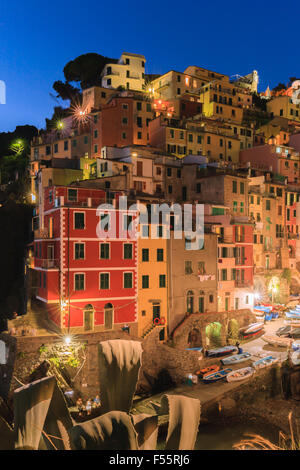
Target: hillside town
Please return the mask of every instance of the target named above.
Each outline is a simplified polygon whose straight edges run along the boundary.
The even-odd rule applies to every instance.
[[[261,71],[252,70],[246,75],[227,75],[190,64],[184,71],[167,70],[162,75],[147,74],[147,57],[139,53],[123,52],[119,59],[106,60],[98,72],[98,85],[85,86],[71,98],[67,107],[46,120],[46,128],[38,130],[31,140],[24,180],[26,205],[32,210],[30,236],[18,265],[23,271],[22,301],[15,305],[9,296],[12,313],[0,330],[0,430],[4,429],[0,449],[116,449],[153,450],[161,437],[157,429],[169,423],[166,449],[194,449],[200,423],[223,423],[226,433],[230,426],[224,420],[237,416],[249,423],[254,415],[279,427],[300,397],[300,304],[300,78],[290,77],[286,85],[259,91]],[[180,443],[170,443],[173,415],[180,424]],[[24,142],[20,138],[14,143],[17,155],[24,152]],[[106,435],[106,419],[119,424]],[[0,206],[14,208],[11,197]],[[278,405],[270,399],[281,400],[276,417],[272,410]],[[1,183],[0,200],[8,185]],[[41,427],[32,433],[33,423]],[[13,441],[11,428],[17,430]],[[48,437],[61,440],[54,444]]]
[[[264,301],[286,302],[291,294],[298,294],[300,287],[299,258],[300,136],[300,81],[295,81],[284,91],[258,93],[259,72],[255,71],[244,77],[236,76],[231,77],[196,66],[190,66],[181,72],[172,70],[151,80],[145,73],[146,58],[142,55],[124,52],[116,63],[106,64],[101,73],[101,85],[83,90],[82,102],[73,107],[69,117],[59,120],[51,131],[40,131],[31,143],[30,170],[32,202],[35,206],[33,222],[34,238],[28,257],[28,289],[35,308],[47,311],[49,319],[62,331],[104,331],[129,327],[131,332],[144,338],[158,323],[163,324],[162,338],[169,338],[177,327],[188,315],[253,309],[255,304]],[[145,225],[140,227],[141,236],[133,240],[126,236],[121,239],[98,239],[95,232],[98,204],[109,202],[118,210],[118,198],[123,195],[131,202],[147,205],[204,204],[204,244],[201,250],[188,251],[184,241],[164,236],[162,220],[158,226],[160,237],[142,237],[150,228]]]

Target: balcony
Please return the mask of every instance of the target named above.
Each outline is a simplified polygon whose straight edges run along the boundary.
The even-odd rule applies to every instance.
[[[42,264],[42,268],[47,269],[59,268],[59,260],[57,259],[43,259],[41,260]]]
[[[54,236],[53,231],[50,231],[49,228],[40,228],[34,231],[34,239],[50,239],[54,238]]]
[[[235,283],[235,287],[244,288],[249,288],[253,287],[253,282],[246,280],[236,280]]]

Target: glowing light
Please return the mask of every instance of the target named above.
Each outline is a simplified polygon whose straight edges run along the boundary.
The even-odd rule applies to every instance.
[[[20,139],[16,139],[10,146],[10,149],[18,155],[22,153],[24,151],[25,147],[24,141]]]
[[[64,129],[65,125],[63,121],[58,121],[57,124],[57,129],[59,130]]]
[[[72,336],[67,335],[69,336],[65,336],[64,338],[64,342],[68,345],[70,344],[72,340],[71,337]]]
[[[90,116],[88,115],[87,108],[83,108],[81,104],[78,103],[71,106],[71,113],[74,121],[78,124],[87,124],[90,120]]]
[[[260,294],[259,293],[255,293],[254,295],[255,299],[258,299],[256,300],[260,299]]]
[[[32,192],[31,197],[31,201],[34,202],[36,201],[36,197]]]

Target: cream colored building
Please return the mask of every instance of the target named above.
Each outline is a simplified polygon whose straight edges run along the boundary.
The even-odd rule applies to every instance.
[[[146,60],[143,55],[124,52],[117,63],[106,64],[101,74],[102,82],[102,87],[116,89],[121,86],[127,89],[136,90],[140,91],[144,89],[145,81],[145,64]]]

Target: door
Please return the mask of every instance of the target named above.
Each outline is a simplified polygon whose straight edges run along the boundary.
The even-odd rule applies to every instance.
[[[184,185],[182,188],[182,200],[185,201],[186,201],[187,195],[187,189]]]
[[[84,310],[84,331],[88,331],[93,330],[94,324],[94,313],[93,308],[89,307]]]
[[[113,327],[113,305],[111,304],[106,304],[104,310],[104,323],[105,329],[111,330]]]
[[[153,305],[153,322],[156,318],[160,319],[160,306],[158,303],[157,305]]]

